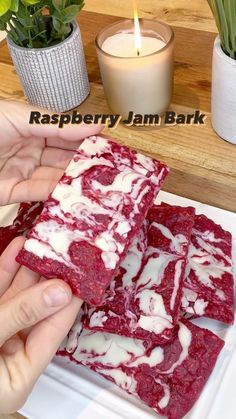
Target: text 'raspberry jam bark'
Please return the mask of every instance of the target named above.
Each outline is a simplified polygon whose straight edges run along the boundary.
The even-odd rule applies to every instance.
[[[110,287],[106,292],[105,302],[101,306],[89,309],[85,321],[85,326],[93,330],[115,333],[125,336],[142,339],[151,339],[156,343],[163,343],[172,338],[174,328],[179,320],[184,277],[185,273],[188,252],[195,213],[194,209],[190,207],[186,208],[175,206],[159,205],[151,208],[139,234],[134,240],[125,259],[121,262],[119,273],[111,283]]]
[[[149,209],[159,191],[164,179],[168,173],[168,168],[159,162],[102,137],[92,137],[84,140],[68,167],[65,173],[45,204],[44,210],[37,223],[30,233],[27,241],[17,257],[18,262],[48,278],[61,278],[69,283],[74,293],[88,303],[96,305],[102,301],[105,290],[116,274],[122,260],[125,256],[133,239],[138,233]]]
[[[181,419],[192,407],[198,398],[205,384],[213,369],[224,342],[210,331],[198,327],[183,319],[175,330],[174,340],[170,343],[159,347],[151,341],[144,341],[137,339],[133,339],[117,335],[93,331],[85,329],[81,332],[73,354],[69,354],[64,346],[57,354],[68,357],[72,360],[90,368],[116,384],[128,393],[138,397],[157,412],[169,419]]]

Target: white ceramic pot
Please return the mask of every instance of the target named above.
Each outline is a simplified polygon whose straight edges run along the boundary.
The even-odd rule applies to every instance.
[[[214,45],[213,58],[212,87],[212,125],[217,134],[225,140],[236,145],[236,61],[226,55],[222,50],[219,35],[215,41]]]
[[[31,104],[46,108],[51,110],[60,112],[67,111],[80,105],[88,95],[90,90],[86,65],[82,41],[80,31],[78,24],[74,21],[71,35],[64,41],[52,47],[35,49],[23,48],[18,46],[8,37],[7,39],[10,52],[17,72],[21,81],[25,95]]]

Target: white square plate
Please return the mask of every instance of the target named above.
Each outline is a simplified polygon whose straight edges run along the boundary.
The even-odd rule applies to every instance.
[[[88,369],[74,364],[61,357],[56,357],[39,379],[32,393],[27,402],[20,412],[30,419],[131,419],[149,419],[158,418],[158,415],[134,397],[128,395],[117,387]],[[202,318],[194,322],[200,326],[208,328],[216,333],[225,340],[225,346],[220,355],[214,370],[199,399],[192,410],[184,419],[235,419],[236,355],[236,325],[228,327],[218,322]],[[158,202],[162,201],[182,206],[189,205],[195,206],[198,214],[202,213],[211,218],[225,229],[230,231],[233,235],[235,246],[236,242],[236,214],[196,202],[167,193],[161,192],[158,198]],[[0,217],[4,218],[3,210],[0,210]],[[236,245],[234,250],[234,260],[236,261]]]

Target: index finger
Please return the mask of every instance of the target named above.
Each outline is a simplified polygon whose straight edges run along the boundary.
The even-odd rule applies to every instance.
[[[23,246],[25,240],[26,239],[22,237],[18,237],[13,240],[5,250],[1,256],[0,259],[0,297],[7,291],[11,284],[20,267],[20,266],[15,260],[16,256],[20,250]]]
[[[73,296],[70,304],[58,312],[42,321],[33,327],[27,338],[25,349],[27,357],[32,365],[31,371],[32,379],[36,380],[50,362],[58,349],[62,341],[68,333],[72,326],[83,303],[83,301],[78,298]]]

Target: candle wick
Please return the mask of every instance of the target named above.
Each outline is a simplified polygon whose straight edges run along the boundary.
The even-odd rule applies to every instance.
[[[141,50],[137,49],[137,56],[140,56],[140,51]]]

